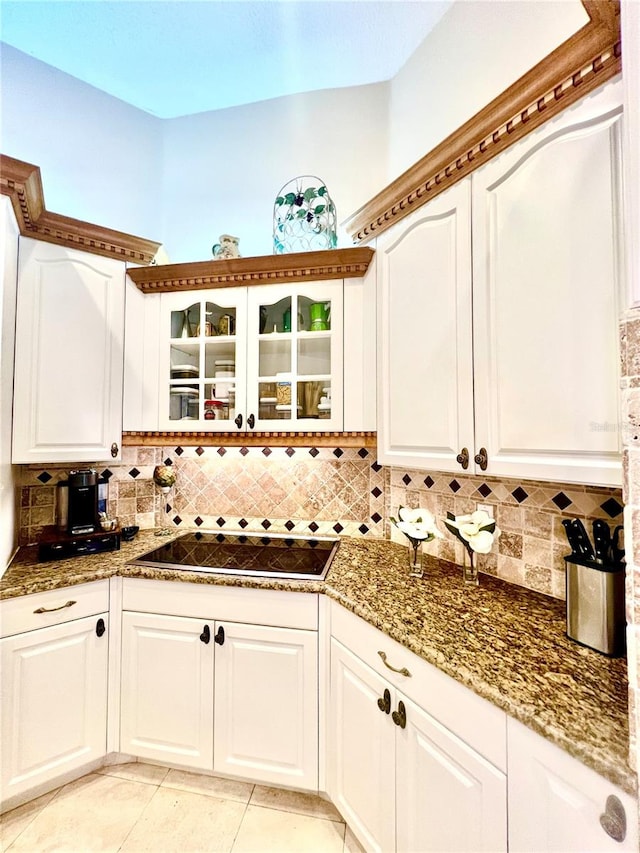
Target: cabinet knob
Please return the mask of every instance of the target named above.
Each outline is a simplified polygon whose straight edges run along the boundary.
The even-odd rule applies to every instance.
[[[460,464],[464,471],[469,467],[469,452],[467,447],[463,447],[459,454],[457,455],[456,460],[458,464]]]
[[[487,468],[488,460],[488,456],[486,448],[481,447],[479,451],[474,458],[475,463],[479,466],[482,471],[485,471]]]
[[[253,413],[252,413],[248,416],[247,420],[247,424],[250,429],[253,429],[255,426],[255,417]]]
[[[106,631],[105,623],[103,618],[99,618],[96,624],[96,634],[100,639]]]
[[[216,644],[223,645],[225,641],[225,636],[224,627],[220,626],[215,636],[214,640]]]
[[[391,699],[390,692],[387,688],[384,691],[383,697],[377,699],[377,704],[379,709],[386,714],[390,714],[391,704]]]
[[[119,447],[117,443],[113,442],[110,449],[111,455],[115,459],[118,455],[119,451]]]
[[[606,801],[604,813],[599,816],[600,823],[607,835],[617,842],[623,842],[626,836],[626,815],[624,807],[622,803],[618,797],[614,795],[609,795]]]
[[[398,709],[392,713],[392,719],[395,725],[399,726],[401,729],[405,729],[406,725],[406,709],[403,702],[401,700],[398,705]]]
[[[238,429],[241,429],[242,427],[243,422],[243,418],[242,414],[238,414],[234,421]]]
[[[205,625],[199,639],[205,644],[208,644],[210,641],[210,629],[208,625]]]

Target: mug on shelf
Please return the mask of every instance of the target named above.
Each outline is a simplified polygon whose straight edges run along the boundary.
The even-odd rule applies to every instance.
[[[310,322],[310,331],[321,331],[328,330],[330,318],[330,303],[313,303],[309,306]]]

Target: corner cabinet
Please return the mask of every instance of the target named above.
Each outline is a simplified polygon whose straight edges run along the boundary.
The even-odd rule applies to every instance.
[[[85,462],[118,459],[121,453],[125,272],[125,262],[22,237],[19,244],[12,458],[13,463]]]
[[[195,292],[162,294],[160,307],[159,398],[158,421],[160,430],[270,430],[305,431],[342,429],[343,301],[343,282],[328,281],[309,285],[238,288],[234,287]]]
[[[446,471],[611,485],[621,484],[621,437],[619,427],[619,362],[618,325],[622,302],[620,146],[621,102],[620,83],[610,83],[557,116],[384,234],[377,241],[380,356],[379,459],[383,463]]]

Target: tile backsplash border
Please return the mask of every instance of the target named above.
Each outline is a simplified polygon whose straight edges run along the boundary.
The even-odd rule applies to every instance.
[[[178,481],[167,499],[169,524],[179,528],[251,531],[384,538],[407,542],[389,521],[401,504],[431,510],[445,536],[425,545],[426,552],[461,564],[463,547],[445,530],[442,520],[448,511],[457,515],[475,510],[479,502],[491,507],[501,532],[490,554],[479,556],[479,569],[508,581],[561,599],[565,597],[564,557],[569,551],[561,519],[579,516],[589,528],[594,518],[603,518],[613,525],[622,524],[622,493],[620,489],[538,481],[448,474],[379,465],[372,447],[232,447],[215,444],[192,447],[125,446],[120,463],[92,465],[109,480],[109,516],[119,518],[121,524],[138,524],[142,529],[163,525],[161,495],[152,482],[153,467],[161,463],[175,465]],[[44,526],[55,523],[55,485],[66,478],[70,466],[57,464],[45,467],[20,465],[21,504],[20,545],[37,541]]]

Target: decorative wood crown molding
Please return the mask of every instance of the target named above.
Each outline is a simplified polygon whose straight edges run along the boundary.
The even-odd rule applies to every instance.
[[[147,264],[152,261],[160,247],[159,243],[46,211],[39,167],[4,155],[0,155],[0,192],[11,199],[19,230],[22,235],[108,257],[115,257],[135,264]]]
[[[620,24],[620,0],[582,0],[589,22],[467,122],[380,192],[343,223],[356,244],[371,239],[438,195],[583,96],[621,71]]]
[[[298,432],[294,433],[280,432],[230,432],[226,433],[201,431],[193,432],[168,431],[132,432],[123,433],[122,446],[213,446],[251,446],[332,447],[376,447],[376,432]]]
[[[362,277],[366,272],[374,252],[370,247],[351,248],[242,258],[227,260],[214,260],[190,263],[149,266],[129,270],[129,276],[143,293],[148,293],[228,287],[251,284],[295,283],[352,277]]]

